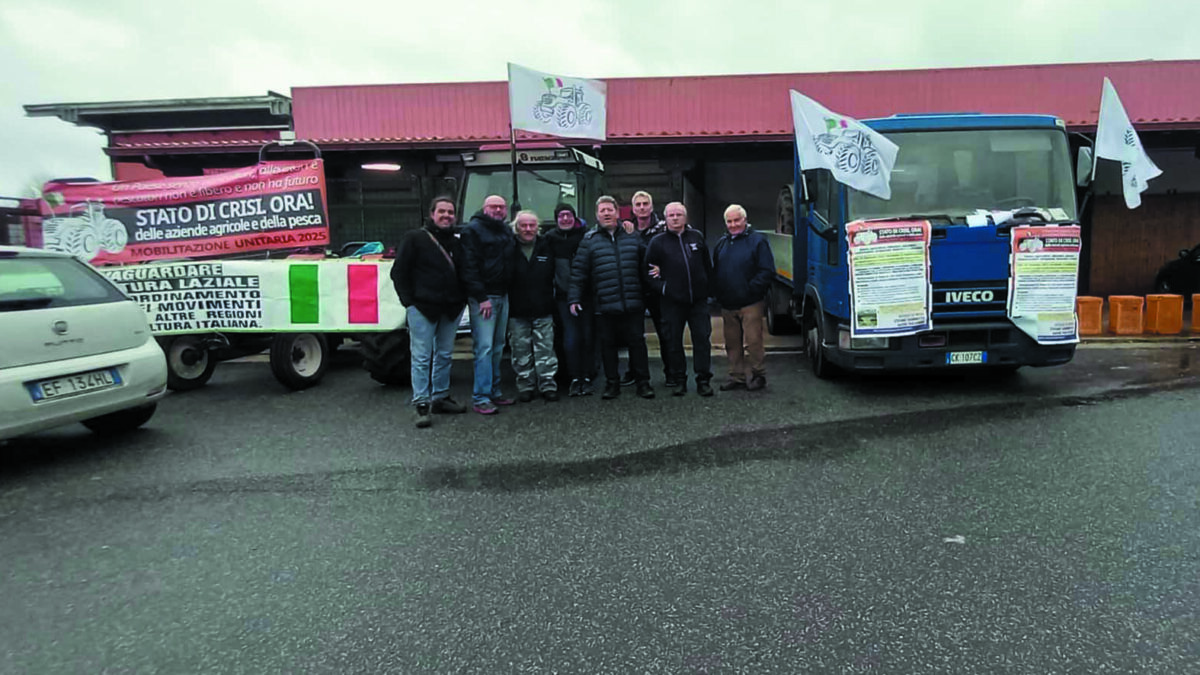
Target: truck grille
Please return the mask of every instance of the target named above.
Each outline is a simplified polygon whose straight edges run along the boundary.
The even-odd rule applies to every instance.
[[[955,282],[934,282],[933,287],[932,319],[935,326],[965,322],[976,322],[982,320],[1006,317],[1006,308],[1008,289],[1008,280],[993,281]]]

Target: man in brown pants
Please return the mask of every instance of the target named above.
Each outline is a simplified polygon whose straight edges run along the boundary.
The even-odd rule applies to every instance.
[[[727,380],[719,387],[723,391],[744,388],[751,390],[761,390],[766,384],[764,336],[765,299],[775,274],[775,264],[767,240],[748,224],[745,209],[740,205],[732,204],[723,212],[728,233],[718,241],[713,252],[714,280],[713,287],[715,296],[722,309],[723,330],[729,364]],[[751,375],[747,381],[747,364]]]

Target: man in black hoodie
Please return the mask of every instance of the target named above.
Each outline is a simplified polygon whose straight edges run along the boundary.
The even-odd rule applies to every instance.
[[[693,348],[693,365],[696,378],[696,390],[702,396],[713,396],[711,362],[711,322],[708,309],[712,264],[703,234],[687,225],[687,210],[682,203],[672,202],[665,207],[666,231],[654,237],[647,250],[646,261],[650,271],[649,286],[660,300],[661,312],[662,355],[669,382],[673,384],[673,396],[683,396],[687,390],[686,356],[683,343],[684,325],[690,330]]]
[[[461,244],[455,234],[456,209],[450,197],[440,196],[431,201],[430,222],[420,229],[408,232],[400,244],[390,273],[399,299],[406,308],[406,320],[409,332],[411,360],[412,402],[417,412],[417,426],[423,428],[431,426],[431,413],[454,414],[465,412],[465,407],[449,397],[451,358],[456,331],[466,300],[459,276],[462,254]]]
[[[596,376],[596,362],[594,336],[594,316],[585,303],[585,310],[577,316],[571,315],[568,300],[572,261],[587,230],[577,217],[575,210],[570,204],[561,203],[555,209],[556,227],[545,235],[555,265],[554,280],[555,303],[557,312],[555,328],[560,348],[559,363],[570,378],[568,396],[583,396],[592,394],[592,381]]]
[[[509,310],[508,293],[512,277],[514,242],[512,231],[504,222],[507,212],[507,204],[503,197],[493,195],[486,198],[482,210],[474,215],[462,232],[464,260],[462,279],[467,294],[474,348],[474,375],[473,408],[478,414],[491,415],[499,412],[497,406],[510,405],[515,402],[503,396],[500,389],[501,359],[505,343]]]

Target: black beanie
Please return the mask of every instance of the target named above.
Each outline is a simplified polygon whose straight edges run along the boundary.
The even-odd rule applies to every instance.
[[[559,203],[555,208],[554,212],[554,216],[556,220],[562,211],[569,211],[574,218],[578,218],[574,207],[569,204],[565,203]]]

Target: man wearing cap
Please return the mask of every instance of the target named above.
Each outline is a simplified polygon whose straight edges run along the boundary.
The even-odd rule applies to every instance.
[[[584,302],[584,309],[577,317],[570,312],[568,299],[572,261],[587,230],[577,217],[574,207],[562,202],[555,209],[556,227],[545,235],[554,264],[554,289],[556,308],[556,336],[560,337],[559,367],[569,375],[568,395],[573,397],[593,394],[592,383],[596,375],[596,364],[594,334],[594,316],[588,303]]]

